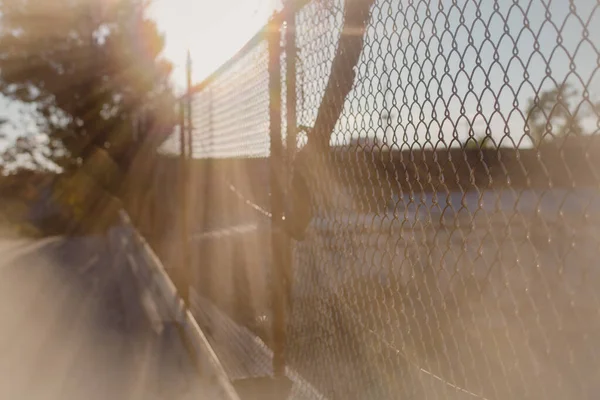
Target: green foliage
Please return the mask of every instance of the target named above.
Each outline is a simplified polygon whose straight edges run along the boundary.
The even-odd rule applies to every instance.
[[[583,130],[581,122],[582,115],[573,111],[572,103],[573,99],[577,97],[578,93],[569,83],[564,83],[551,90],[544,91],[540,95],[530,99],[526,112],[531,139],[534,145],[538,146],[545,142],[554,141],[572,136],[577,137],[583,135]]]
[[[37,131],[32,135],[23,135],[2,155],[4,164],[15,164],[39,171],[45,168],[44,159],[49,159],[65,172],[54,183],[52,201],[67,211],[64,216],[79,225],[89,225],[111,220],[118,202],[114,195],[121,195],[125,180],[140,181],[130,177],[134,160],[139,159],[142,152],[152,153],[164,134],[169,134],[176,119],[173,95],[169,80],[172,66],[161,57],[164,41],[153,21],[147,18],[146,13],[149,4],[148,0],[0,0],[0,94],[36,108]],[[46,141],[39,141],[40,134],[48,136]],[[145,174],[137,167],[136,174]]]
[[[43,148],[35,135],[24,135],[19,137],[14,141],[13,145],[8,147],[4,152],[0,154],[0,160],[4,166],[9,171],[31,170],[46,171],[51,167],[47,161],[48,154],[47,149]]]
[[[101,232],[108,228],[116,222],[118,210],[122,207],[121,202],[102,187],[94,176],[89,175],[83,168],[73,173],[58,176],[54,184],[50,201],[57,205],[61,211],[61,215],[53,221],[55,226],[45,228],[50,229],[59,230],[62,234]]]
[[[0,175],[0,235],[5,236],[40,236],[42,232],[28,219],[32,204],[39,198],[39,189],[49,182],[53,179],[53,175],[48,173],[42,173],[23,169],[9,175]]]
[[[473,137],[469,137],[464,147],[467,149],[476,149],[491,148],[496,146],[492,138],[488,135],[483,134]]]
[[[164,43],[153,21],[146,18],[147,0],[106,1],[102,0],[3,0],[0,4],[1,19],[0,32],[0,93],[11,99],[35,105],[39,115],[38,122],[40,131],[49,135],[48,147],[51,159],[63,168],[77,168],[99,148],[105,149],[118,164],[126,163],[135,140],[132,130],[134,120],[143,108],[148,115],[156,115],[157,110],[161,110],[161,119],[174,120],[164,111],[173,108],[164,106],[173,102],[168,79],[172,66],[160,58]]]

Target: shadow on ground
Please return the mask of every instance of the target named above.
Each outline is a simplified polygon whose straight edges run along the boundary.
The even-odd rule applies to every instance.
[[[0,239],[0,319],[2,326],[0,333],[0,399],[209,399],[216,398],[210,384],[200,379],[183,348],[174,328],[167,327],[161,335],[154,334],[138,302],[130,300],[133,290],[132,282],[123,281],[118,271],[124,261],[111,254],[104,240],[100,237],[68,238],[57,237],[40,240]]]

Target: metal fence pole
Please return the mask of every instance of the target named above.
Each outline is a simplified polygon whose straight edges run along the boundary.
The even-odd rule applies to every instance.
[[[277,378],[285,375],[285,313],[286,309],[285,278],[285,238],[283,234],[277,227],[283,216],[283,196],[280,178],[283,158],[283,151],[281,117],[281,53],[280,36],[281,20],[279,15],[275,15],[270,22],[268,31],[269,71],[269,107],[270,129],[270,178],[272,225],[271,234],[272,256],[272,285],[271,290],[273,314],[273,373]]]
[[[296,35],[296,26],[295,22],[297,6],[297,2],[291,1],[286,4],[283,14],[286,23],[285,36],[286,76],[285,74],[286,94],[286,152],[287,160],[286,179],[282,180],[286,185],[286,190],[289,190],[289,186],[291,179],[293,161],[297,145],[297,99],[296,68],[297,58]],[[285,284],[286,298],[288,305],[290,301],[289,297],[291,293],[292,277],[292,242],[289,236],[285,235],[285,278]]]
[[[187,234],[185,226],[186,216],[185,217],[186,203],[186,192],[185,188],[186,184],[185,173],[186,167],[185,163],[186,155],[185,124],[185,117],[184,96],[179,101],[178,107],[179,109],[179,143],[180,147],[179,160],[179,205],[180,209],[179,218],[179,224],[181,248],[181,261],[184,266],[186,262],[186,248]]]
[[[202,199],[202,233],[210,232],[211,224],[214,219],[212,215],[216,203],[214,200],[216,195],[213,189],[214,173],[212,156],[213,126],[212,122],[213,112],[213,103],[212,94],[209,88],[208,93],[208,111],[207,115],[208,123],[207,135],[203,135],[201,146],[206,158],[202,160],[202,182],[203,186]],[[215,255],[215,250],[209,245],[202,245],[202,254],[205,261],[198,267],[201,269],[200,278],[201,291],[202,295],[215,302],[215,297],[213,297],[213,284],[215,281],[213,274],[214,269],[212,263],[216,260]],[[211,331],[210,326],[205,326],[206,330]]]
[[[287,2],[284,12],[286,27],[285,44],[286,66],[286,113],[287,121],[286,144],[287,155],[290,165],[293,158],[297,144],[297,117],[296,102],[297,96],[296,73],[297,52],[296,41],[296,28],[295,24],[296,12],[296,1]]]
[[[187,157],[190,161],[190,164],[193,157],[193,129],[192,106],[192,92],[191,94],[192,86],[192,60],[190,52],[188,50],[186,68],[187,90],[187,130],[188,150]]]
[[[191,181],[191,173],[193,157],[193,141],[192,143],[193,133],[192,106],[192,61],[190,52],[188,50],[187,57],[186,70],[187,86],[186,97],[187,119],[187,153],[184,162],[186,166],[184,175],[185,179],[184,192],[184,227],[185,231],[184,256],[184,281],[182,287],[184,291],[182,294],[186,306],[189,306],[189,290],[191,283],[191,242],[191,230],[190,207],[191,193],[190,189]]]
[[[188,156],[188,142],[186,136],[186,107],[185,102],[190,93],[186,93],[181,99],[179,103],[179,125],[180,129],[179,133],[180,149],[180,185],[179,189],[180,201],[180,219],[181,251],[181,266],[177,269],[179,270],[177,282],[178,289],[185,304],[188,305],[189,293],[188,287],[189,249],[189,238],[188,225],[189,221],[188,210],[188,169],[189,169],[187,160]]]

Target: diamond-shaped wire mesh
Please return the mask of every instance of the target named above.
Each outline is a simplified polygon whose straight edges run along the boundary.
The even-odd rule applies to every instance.
[[[296,383],[292,398],[318,397],[317,392],[330,399],[421,399],[594,398],[600,387],[600,321],[598,295],[600,274],[594,262],[600,255],[600,2],[596,0],[461,0],[304,0],[293,15],[295,27],[281,26],[282,139],[288,150],[313,156],[304,169],[305,191],[314,215],[302,240],[293,243],[285,358]],[[242,378],[255,360],[255,374],[270,374],[272,350],[259,345],[239,323],[259,333],[269,345],[269,272],[271,265],[271,230],[285,227],[288,222],[270,221],[269,108],[277,94],[269,91],[269,51],[265,38],[255,40],[193,93],[192,239],[198,319],[211,329],[233,376]],[[292,176],[301,167],[292,156],[278,172],[284,194],[285,221],[294,221]],[[349,7],[360,7],[370,5],[367,27],[346,26]],[[356,66],[347,48],[340,53],[342,38],[365,36]],[[323,114],[336,121],[332,132],[316,132],[315,123]],[[315,150],[307,145],[317,135],[330,134],[328,148]],[[336,56],[351,67],[356,76],[335,76]],[[339,117],[323,98],[332,95],[343,103]],[[350,78],[352,88],[346,94],[341,83]],[[238,328],[221,314],[224,310],[238,324]]]
[[[265,40],[261,40],[215,74],[212,78],[200,85],[193,95],[193,158],[267,157],[269,153],[269,126],[268,109],[269,103],[268,80],[268,59],[267,44]]]
[[[188,186],[189,191],[192,280],[193,293],[200,299],[239,324],[251,329],[266,340],[268,331],[265,315],[268,310],[268,269],[270,265],[269,164],[270,143],[269,138],[269,89],[268,52],[265,33],[261,32],[230,61],[209,78],[194,88],[191,95],[192,149]],[[216,339],[235,336],[224,322],[225,316],[206,311],[196,315],[208,332],[218,332]],[[267,360],[267,370],[271,366]]]
[[[295,243],[291,304],[288,322],[287,354],[289,365],[330,399],[467,398],[593,398],[598,389],[600,315],[597,294],[600,276],[594,261],[600,254],[600,141],[600,5],[596,0],[546,1],[477,1],[375,0],[353,84],[331,137],[329,152],[319,154],[325,165],[307,181],[315,214],[304,241]],[[344,7],[369,0],[314,0],[299,10],[296,16],[298,125],[312,127],[321,107],[344,24]],[[344,35],[363,34],[346,28]]]

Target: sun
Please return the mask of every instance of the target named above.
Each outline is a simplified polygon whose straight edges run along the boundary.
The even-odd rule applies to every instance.
[[[150,9],[150,16],[155,19],[160,30],[165,36],[166,43],[164,54],[174,65],[173,79],[177,87],[181,89],[185,88],[186,76],[185,69],[187,52],[190,51],[192,59],[192,79],[194,83],[200,82],[236,53],[267,21],[274,11],[281,6],[281,0],[155,0]]]

